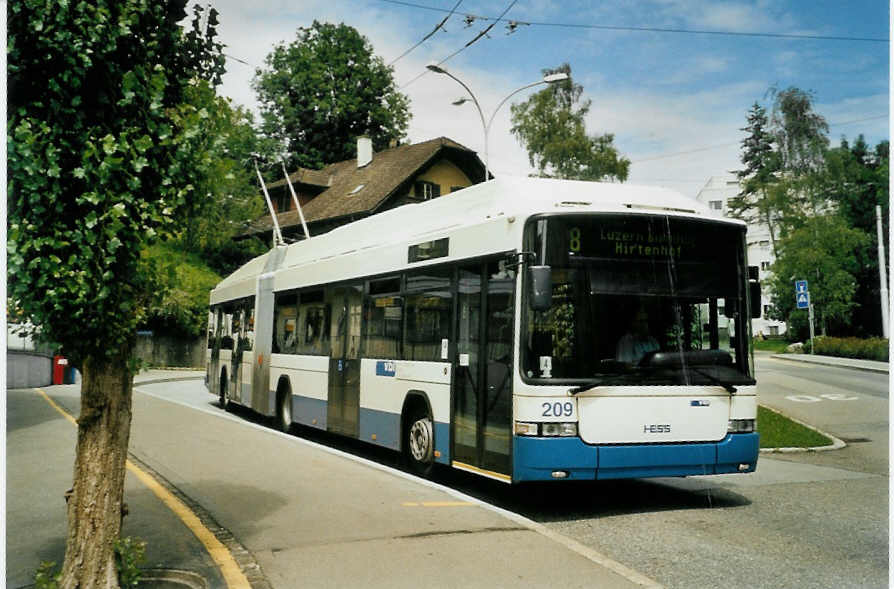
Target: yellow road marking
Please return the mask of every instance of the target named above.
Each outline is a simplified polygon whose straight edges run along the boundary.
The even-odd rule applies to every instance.
[[[475,504],[471,502],[457,501],[432,501],[430,502],[403,502],[402,505],[406,507],[453,507],[474,506]]]
[[[250,589],[251,586],[230,552],[185,504],[172,494],[152,476],[141,469],[128,459],[125,466],[162,501],[166,506],[174,512],[203,545],[213,560],[218,566],[228,588],[237,589]],[[58,412],[72,424],[77,425],[77,420],[57,404],[42,390],[38,388],[37,392]]]

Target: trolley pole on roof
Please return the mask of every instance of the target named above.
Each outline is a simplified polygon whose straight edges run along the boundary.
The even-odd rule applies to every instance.
[[[268,210],[270,211],[273,224],[273,230],[274,247],[285,244],[279,225],[278,219],[264,181],[258,167],[257,160],[258,159],[254,158],[254,163],[257,175],[264,194]]]
[[[288,175],[284,161],[281,159],[282,168],[291,193],[292,198],[298,212],[300,220],[307,240],[310,236],[299,200]]]

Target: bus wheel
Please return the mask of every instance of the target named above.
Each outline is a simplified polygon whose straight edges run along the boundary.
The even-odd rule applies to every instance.
[[[432,417],[425,412],[417,411],[410,416],[405,432],[405,443],[406,457],[410,467],[415,473],[424,476],[429,475],[433,467],[434,441]]]
[[[226,411],[230,411],[230,402],[228,392],[228,384],[226,371],[225,370],[221,372],[219,391],[219,406]]]
[[[291,392],[287,389],[278,393],[278,401],[275,419],[275,427],[278,431],[286,433],[290,431],[292,422],[291,399]]]

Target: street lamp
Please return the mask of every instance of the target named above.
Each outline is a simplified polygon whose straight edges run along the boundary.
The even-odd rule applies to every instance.
[[[489,180],[489,162],[488,139],[489,131],[497,113],[500,109],[512,96],[526,89],[542,84],[552,84],[569,79],[569,74],[561,72],[552,74],[545,76],[540,80],[523,86],[515,90],[508,95],[500,102],[487,121],[485,121],[485,116],[475,96],[468,86],[455,76],[442,67],[435,63],[431,63],[425,67],[432,72],[446,75],[458,83],[466,90],[477,109],[482,123],[484,134],[484,147],[485,181]],[[469,100],[464,97],[453,102],[452,104],[458,106],[463,104]]]

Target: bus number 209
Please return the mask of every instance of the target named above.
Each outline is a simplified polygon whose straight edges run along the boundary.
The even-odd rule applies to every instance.
[[[573,415],[573,404],[570,402],[557,402],[553,403],[543,403],[542,406],[543,411],[542,416],[545,417],[569,417]]]

